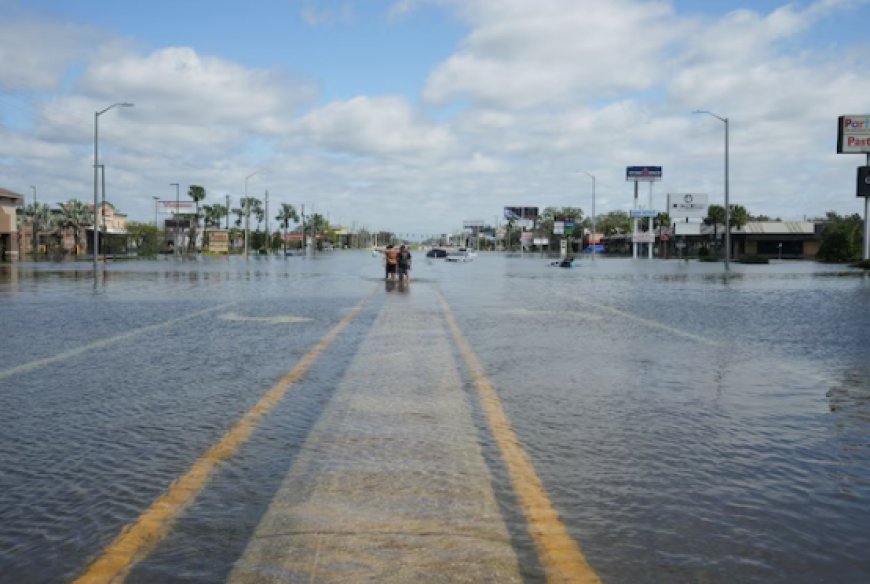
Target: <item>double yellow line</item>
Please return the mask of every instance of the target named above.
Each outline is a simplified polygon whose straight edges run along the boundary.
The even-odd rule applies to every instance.
[[[186,506],[190,504],[203,489],[219,464],[234,455],[249,438],[262,418],[278,404],[290,387],[302,377],[321,354],[359,313],[371,297],[370,293],[341,319],[318,343],[313,349],[303,356],[296,366],[273,387],[215,444],[196,461],[187,473],[171,484],[166,493],[160,497],[132,524],[127,526],[74,583],[79,584],[103,584],[123,581],[135,563],[145,557],[165,536],[174,522]]]
[[[563,584],[600,584],[600,579],[589,564],[576,541],[571,537],[547,495],[543,485],[511,426],[494,386],[461,330],[458,323],[444,297],[438,292],[439,300],[443,308],[448,325],[460,350],[475,386],[493,436],[504,460],[519,503],[526,518],[528,530],[534,542],[548,582]]]
[[[132,524],[127,526],[75,582],[75,584],[102,584],[123,582],[132,567],[149,553],[165,536],[182,511],[199,495],[219,464],[234,455],[249,438],[263,417],[277,405],[289,389],[305,374],[320,355],[361,311],[371,297],[370,294],[344,316],[293,369],[265,394],[223,437],[195,462],[188,472],[170,485],[166,493],[159,498]],[[547,496],[542,483],[517,438],[506,415],[494,387],[460,328],[444,296],[437,292],[447,322],[473,380],[493,435],[504,460],[548,581],[553,583],[599,584],[600,580],[573,539]]]

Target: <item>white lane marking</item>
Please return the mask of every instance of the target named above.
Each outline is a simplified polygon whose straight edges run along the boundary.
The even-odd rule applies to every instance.
[[[706,344],[710,346],[720,346],[721,342],[710,338],[694,334],[658,321],[642,317],[630,312],[618,309],[611,306],[576,297],[563,293],[559,293],[559,295],[594,308],[629,319],[649,327],[667,331],[675,335]]]
[[[26,372],[79,355],[88,351],[108,346],[117,342],[142,334],[170,326],[218,310],[224,309],[236,303],[232,302],[206,309],[173,319],[136,329],[71,349],[51,356],[38,359],[0,371],[0,380],[17,374]]]
[[[291,315],[282,315],[267,317],[262,317],[244,316],[234,312],[230,312],[219,315],[220,320],[239,322],[254,322],[266,324],[287,324],[304,322],[308,322],[314,320],[310,318]]]

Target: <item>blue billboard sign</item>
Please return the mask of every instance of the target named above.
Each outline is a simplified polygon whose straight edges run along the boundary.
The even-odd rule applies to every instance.
[[[626,168],[626,181],[660,181],[662,178],[662,166],[631,166]]]

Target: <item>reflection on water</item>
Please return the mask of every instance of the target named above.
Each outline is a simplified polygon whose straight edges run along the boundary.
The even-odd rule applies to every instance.
[[[754,266],[734,265],[726,276],[722,264],[583,258],[570,270],[552,270],[548,258],[481,255],[472,262],[453,264],[428,259],[415,264],[412,283],[384,281],[381,260],[361,251],[303,257],[122,262],[102,266],[96,279],[87,263],[0,264],[0,319],[5,341],[0,357],[0,372],[32,362],[33,369],[0,379],[0,582],[51,582],[69,580],[127,523],[146,507],[342,317],[364,295],[377,287],[377,296],[298,391],[293,392],[189,512],[170,538],[129,581],[219,581],[226,576],[283,476],[382,307],[421,301],[412,291],[435,285],[444,294],[497,390],[516,431],[563,520],[605,582],[864,582],[870,567],[870,279],[860,270],[798,262]],[[493,457],[494,486],[519,546],[528,545],[509,485]],[[492,449],[485,427],[478,429],[485,449]],[[99,350],[74,351],[104,338]],[[67,358],[39,366],[40,360],[68,354]],[[539,571],[530,570],[529,581],[543,579]]]

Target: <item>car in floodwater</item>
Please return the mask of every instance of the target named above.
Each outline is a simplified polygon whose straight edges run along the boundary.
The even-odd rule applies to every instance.
[[[465,262],[472,261],[473,257],[467,250],[458,250],[449,252],[444,259],[449,262]]]
[[[446,250],[438,248],[433,248],[426,253],[426,257],[433,258],[443,258],[447,257],[448,253]]]

